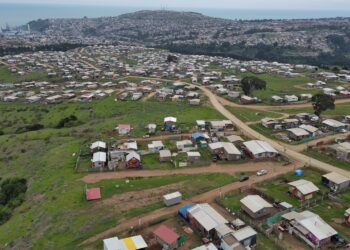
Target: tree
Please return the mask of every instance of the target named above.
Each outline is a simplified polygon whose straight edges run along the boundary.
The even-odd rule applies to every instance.
[[[312,98],[312,105],[314,110],[314,114],[318,116],[320,116],[322,112],[328,110],[328,109],[332,109],[332,111],[335,107],[335,101],[333,97],[329,95],[327,95],[323,93],[321,93],[314,95]]]
[[[255,89],[259,90],[264,89],[266,89],[266,82],[263,80],[259,78],[252,76],[250,77],[246,77],[242,79],[241,84],[242,89],[245,95],[251,95],[252,91]]]

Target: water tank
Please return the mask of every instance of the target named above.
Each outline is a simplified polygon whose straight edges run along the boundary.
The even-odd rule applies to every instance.
[[[303,177],[303,170],[302,169],[299,169],[295,170],[295,176],[301,177],[302,175]]]

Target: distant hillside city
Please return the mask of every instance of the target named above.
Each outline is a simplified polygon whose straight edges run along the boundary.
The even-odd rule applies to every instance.
[[[140,45],[168,49],[173,52],[192,54],[200,54],[224,56],[248,60],[255,59],[293,63],[303,63],[318,66],[339,66],[346,69],[350,67],[350,48],[349,44],[350,38],[350,18],[299,19],[289,20],[249,20],[251,21],[215,18],[192,12],[163,11],[140,11],[115,17],[88,18],[76,19],[49,19],[32,21],[18,29],[4,28],[0,34],[0,55],[23,52],[36,48],[41,50],[50,49],[58,49],[63,50],[70,49],[75,46],[90,45]]]

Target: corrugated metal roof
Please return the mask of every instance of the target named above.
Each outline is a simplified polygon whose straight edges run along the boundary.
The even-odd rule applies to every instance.
[[[179,237],[179,235],[172,230],[166,226],[164,225],[162,225],[158,227],[153,233],[163,241],[169,245],[171,245],[175,242],[176,242]]]
[[[247,226],[234,232],[233,235],[238,241],[241,241],[253,236],[257,234],[257,232],[252,228],[253,227]]]
[[[204,204],[198,204],[187,210],[207,231],[208,231],[220,225],[228,223],[229,222],[214,209],[208,204],[206,203],[202,203]]]
[[[170,193],[163,196],[164,199],[166,200],[170,200],[175,198],[182,197],[182,194],[181,193],[177,191],[177,192]]]
[[[272,207],[272,204],[268,203],[268,202],[258,195],[249,195],[240,200],[240,202],[244,205],[254,213],[259,211],[264,208],[268,208]]]
[[[106,162],[106,157],[107,159],[106,155],[107,156],[105,152],[95,152],[93,155],[92,163],[93,162]]]
[[[320,217],[316,214],[314,214],[314,216],[299,220],[298,219],[298,223],[301,225],[315,236],[316,236],[318,240],[322,240],[330,237],[337,234],[337,231],[336,231]]]
[[[278,153],[271,145],[266,142],[257,140],[253,140],[242,143],[245,145],[249,151],[253,153],[254,155],[264,153]]]
[[[319,188],[311,182],[303,179],[302,179],[300,180],[299,180],[288,183],[288,185],[292,186],[296,188],[304,195],[306,195],[314,192],[319,191]]]
[[[350,179],[346,177],[335,172],[330,172],[332,173],[329,173],[322,176],[326,178],[329,180],[334,183],[338,184],[342,184],[341,183],[349,181]]]

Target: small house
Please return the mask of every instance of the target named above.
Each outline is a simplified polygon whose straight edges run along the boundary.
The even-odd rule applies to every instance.
[[[281,123],[276,119],[267,117],[266,117],[262,119],[261,118],[261,122],[262,126],[263,126],[267,128],[275,128],[276,126],[277,125]]]
[[[283,102],[283,98],[279,96],[275,95],[273,96],[271,96],[271,101],[275,103],[279,103]]]
[[[339,159],[344,160],[342,161],[350,162],[350,142],[343,142],[338,144],[332,145],[329,148],[330,153]]]
[[[149,151],[154,152],[158,152],[163,149],[165,148],[165,147],[162,141],[152,141],[152,143],[147,145],[149,146],[148,147]]]
[[[125,135],[129,134],[131,130],[131,126],[128,124],[119,124],[117,128],[117,130],[120,136],[121,135]]]
[[[273,206],[261,197],[258,195],[249,195],[240,200],[241,204],[241,208],[251,217],[255,219],[263,217],[270,214],[272,210]]]
[[[200,130],[205,130],[206,126],[206,122],[203,120],[198,120],[196,121],[197,129]]]
[[[141,235],[136,235],[138,236],[127,237],[129,238],[119,239],[118,237],[114,237],[106,239],[103,240],[103,246],[104,246],[103,250],[131,250],[129,249],[138,250],[143,250],[147,249],[148,245],[147,244]]]
[[[127,155],[126,158],[127,167],[130,168],[140,168],[142,167],[141,162],[141,158],[139,154],[133,151]]]
[[[164,225],[162,225],[153,231],[153,234],[156,240],[162,247],[162,249],[172,250],[177,248],[178,246],[178,240],[180,236],[175,232],[166,226]]]
[[[176,142],[176,146],[178,150],[178,151],[182,151],[185,152],[190,151],[195,149],[195,147],[191,140],[187,140],[189,139],[185,140],[179,141]]]
[[[343,175],[341,175],[335,172],[331,172],[322,176],[322,184],[329,188],[331,191],[335,192],[347,190],[350,186],[350,179],[347,177]]]
[[[244,141],[244,140],[241,136],[235,135],[230,135],[226,137],[228,141],[236,146],[241,146]]]
[[[286,129],[291,128],[295,128],[299,126],[300,121],[298,119],[294,118],[290,118],[282,120],[281,125],[282,123],[282,127]]]
[[[346,130],[347,128],[347,124],[345,124],[336,120],[332,119],[327,119],[323,121],[322,122],[322,123],[327,129],[331,131],[338,132],[342,130]]]
[[[103,152],[106,151],[107,147],[106,148],[106,143],[101,141],[97,141],[93,143],[92,144],[90,147],[90,148],[93,153],[95,152],[99,152],[99,151]]]
[[[245,147],[245,151],[248,156],[254,159],[262,159],[273,158],[277,156],[278,154],[278,152],[268,143],[264,141],[256,140],[250,140],[252,141],[243,142],[243,146]]]
[[[233,235],[245,248],[246,250],[247,248],[249,249],[257,244],[257,233],[252,227],[248,226],[247,226],[234,232]]]
[[[171,152],[170,150],[164,149],[165,150],[160,150],[159,153],[159,160],[160,162],[164,162],[171,161]]]
[[[301,200],[305,200],[312,199],[319,190],[319,188],[311,182],[303,179],[302,179],[288,183],[289,187],[289,193],[293,196]]]
[[[299,100],[297,96],[295,95],[286,95],[285,94],[284,99],[287,103],[296,102]]]
[[[149,124],[147,125],[148,133],[151,134],[155,134],[156,132],[157,125],[155,124]]]
[[[293,140],[298,141],[302,140],[310,136],[309,132],[301,128],[290,128],[292,129],[287,129],[287,133],[289,138]]]
[[[187,162],[192,162],[192,163],[200,161],[201,155],[199,152],[187,152]]]
[[[215,142],[209,144],[209,151],[213,154],[217,155],[220,159],[232,161],[241,159],[242,155],[242,154],[236,147],[236,146],[229,142]]]
[[[305,130],[310,133],[311,136],[313,137],[317,136],[320,132],[321,131],[317,128],[311,125],[305,124],[303,124],[298,127],[301,128]]]
[[[244,95],[243,94],[240,98],[240,102],[243,104],[253,104],[257,102],[257,98],[252,97]]]
[[[293,234],[299,235],[299,238],[306,240],[312,243],[314,249],[324,247],[330,244],[333,237],[339,234],[318,215],[306,210],[300,213],[296,213],[297,215],[295,219],[291,223],[293,230]]]
[[[106,166],[107,161],[107,157],[106,152],[96,152],[94,153],[93,154],[92,163],[92,167],[94,168],[98,168],[100,169]]]
[[[209,237],[214,237],[216,233],[215,228],[220,225],[229,223],[228,222],[228,221],[211,206],[207,203],[202,203],[204,204],[197,204],[187,210],[188,218],[191,224],[203,235]]]
[[[176,128],[176,126],[177,118],[175,117],[165,117],[164,120],[164,128],[167,130],[172,130]]]

